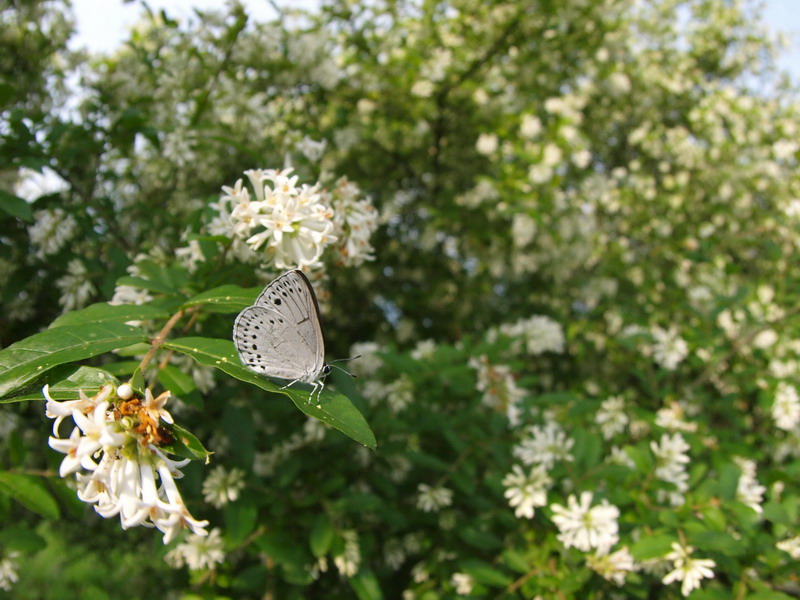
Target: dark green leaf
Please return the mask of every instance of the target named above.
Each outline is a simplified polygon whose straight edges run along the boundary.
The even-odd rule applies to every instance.
[[[258,295],[263,290],[260,288],[243,288],[233,285],[224,285],[199,294],[184,303],[183,308],[186,308],[197,305],[205,305],[215,312],[222,313],[236,313],[247,307],[252,305]]]
[[[188,355],[201,364],[214,367],[238,379],[259,387],[269,392],[283,394],[289,397],[298,408],[305,414],[332,426],[354,440],[374,449],[377,445],[374,435],[361,414],[347,397],[326,389],[318,403],[309,403],[309,392],[289,388],[285,389],[247,369],[241,364],[233,344],[230,340],[196,337],[174,339],[167,342],[162,346]]]
[[[311,530],[309,542],[312,553],[318,558],[326,555],[330,548],[334,535],[334,531],[329,518],[326,513],[320,513],[315,520]]]
[[[88,396],[94,396],[105,383],[112,383],[115,387],[119,384],[117,379],[107,371],[92,367],[68,365],[52,368],[40,382],[41,386],[49,385],[49,392],[52,398],[59,401],[79,398],[80,389]],[[26,394],[5,399],[1,402],[38,401],[44,401],[45,399],[40,387],[38,385],[36,390]]]
[[[487,563],[476,560],[461,561],[460,568],[465,572],[472,576],[477,582],[496,587],[505,587],[511,584],[513,579],[506,574]]]
[[[158,379],[164,388],[169,390],[183,401],[190,405],[198,408],[202,406],[202,400],[197,392],[196,384],[191,376],[173,365],[166,365],[158,371]]]
[[[50,493],[39,479],[28,475],[5,472],[0,472],[0,492],[12,498],[27,508],[45,518],[55,520],[61,515],[57,504]]]
[[[200,460],[204,460],[212,453],[206,450],[198,438],[177,424],[173,424],[168,427],[174,438],[174,443],[162,446],[163,449],[170,453],[187,458]]]
[[[359,600],[381,600],[383,597],[378,580],[372,571],[365,569],[360,569],[358,573],[353,577],[348,580],[356,595]]]
[[[32,554],[40,550],[46,546],[45,540],[28,527],[20,526],[6,525],[0,532],[0,544],[4,549],[20,551],[28,554]]]
[[[459,530],[459,536],[468,544],[486,551],[492,551],[500,549],[503,545],[501,540],[496,536],[488,531],[482,530],[472,526],[465,526]]]
[[[232,545],[237,546],[243,542],[255,529],[258,523],[256,507],[251,504],[247,504],[240,502],[226,503],[224,508],[225,524],[225,533],[226,537]]]
[[[78,361],[144,340],[148,337],[140,329],[116,323],[98,323],[79,326],[61,327],[47,330],[20,341],[0,351],[0,397],[7,395],[57,365]]]
[[[145,279],[137,277],[123,276],[116,281],[116,285],[125,285],[140,289],[143,289],[160,293],[171,294],[176,292],[175,288],[166,284]]]
[[[4,190],[0,190],[0,210],[14,217],[27,222],[33,222],[31,205],[23,199]]]
[[[671,543],[677,541],[675,535],[661,534],[643,536],[631,546],[630,550],[635,559],[641,561],[662,557],[671,551]]]
[[[149,305],[111,305],[107,303],[97,303],[76,311],[72,311],[60,316],[50,325],[51,329],[57,327],[79,325],[83,325],[88,323],[109,322],[125,323],[129,321],[134,321],[160,319],[165,319],[170,316],[168,312],[162,308]]]

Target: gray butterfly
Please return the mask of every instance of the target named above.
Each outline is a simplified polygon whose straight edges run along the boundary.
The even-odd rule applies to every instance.
[[[244,309],[237,317],[234,325],[233,340],[243,364],[262,375],[291,380],[284,388],[298,382],[311,383],[314,387],[308,400],[318,391],[318,399],[324,387],[324,379],[330,372],[331,366],[324,362],[324,343],[317,300],[311,284],[303,272],[296,270],[281,275],[266,286],[253,305]]]

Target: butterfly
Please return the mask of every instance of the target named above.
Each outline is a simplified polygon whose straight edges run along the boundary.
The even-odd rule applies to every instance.
[[[294,270],[281,275],[266,286],[253,305],[241,311],[234,322],[233,340],[242,363],[252,370],[262,375],[291,380],[284,388],[298,382],[309,383],[313,386],[309,402],[316,391],[318,400],[324,387],[324,378],[331,372],[331,365],[324,362],[324,342],[316,296],[310,282],[304,273],[299,270]]]

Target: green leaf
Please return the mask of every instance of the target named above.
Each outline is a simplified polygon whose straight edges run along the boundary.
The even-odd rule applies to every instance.
[[[167,426],[174,438],[174,442],[170,444],[161,446],[165,450],[170,453],[187,458],[201,460],[207,459],[211,454],[202,444],[198,438],[185,429],[176,424]]]
[[[360,569],[358,573],[353,577],[348,580],[356,595],[359,600],[381,600],[383,597],[378,580],[372,571],[367,569]]]
[[[167,319],[170,315],[165,309],[150,305],[111,305],[107,303],[97,303],[80,310],[69,312],[60,316],[50,325],[50,329],[57,327],[79,325],[83,325],[88,323],[109,322],[125,323],[131,321],[162,319]]]
[[[61,515],[57,504],[42,482],[37,478],[27,475],[5,472],[0,472],[0,491],[34,512],[47,519],[55,520]]]
[[[240,380],[254,385],[269,392],[286,395],[305,414],[332,426],[359,443],[374,449],[377,445],[374,435],[359,411],[347,397],[325,389],[318,403],[309,403],[309,392],[289,388],[282,389],[274,383],[260,376],[241,365],[232,341],[212,338],[194,337],[174,339],[164,343],[163,347],[187,354],[201,364],[214,367]]]
[[[28,222],[33,222],[31,205],[23,199],[4,190],[0,190],[0,209],[6,213],[21,220]]]
[[[164,388],[169,390],[189,405],[198,408],[202,407],[202,400],[197,392],[196,385],[191,375],[172,365],[166,365],[158,371],[158,379]]]
[[[474,560],[470,560],[461,562],[460,568],[465,572],[472,576],[477,582],[496,587],[505,587],[511,584],[513,580],[510,576],[482,561]]]
[[[137,277],[124,276],[117,279],[116,284],[117,286],[124,285],[155,292],[169,294],[173,294],[177,291],[173,287],[166,284]]]
[[[0,544],[4,549],[20,551],[28,554],[32,554],[44,548],[47,544],[44,539],[28,527],[22,526],[14,526],[6,525],[0,533]]]
[[[311,530],[309,542],[311,550],[314,556],[318,558],[326,555],[329,550],[334,537],[334,531],[329,518],[326,514],[320,513],[315,520]]]
[[[762,589],[746,595],[746,600],[796,600],[796,596],[788,595],[774,590],[766,589]]]
[[[635,559],[639,561],[662,557],[671,551],[671,543],[677,541],[675,535],[661,534],[644,536],[632,544],[630,550]]]
[[[225,535],[231,545],[236,546],[240,545],[256,528],[258,524],[258,516],[256,507],[251,504],[247,504],[240,502],[232,502],[226,504],[224,508],[225,526]]]
[[[488,551],[492,551],[499,550],[503,545],[502,541],[492,533],[469,525],[459,529],[458,533],[462,540],[468,544]]]
[[[119,381],[111,374],[105,370],[92,367],[69,365],[62,365],[50,370],[40,382],[42,386],[49,385],[49,393],[52,398],[59,401],[79,398],[80,389],[88,396],[93,396],[107,383],[111,383],[116,387]],[[7,398],[0,402],[41,401],[46,400],[38,385],[36,390],[27,394]]]
[[[233,285],[225,285],[200,293],[189,300],[181,307],[186,308],[197,305],[205,305],[214,312],[223,313],[237,313],[243,309],[253,304],[258,295],[262,290],[262,288],[243,288]]]
[[[530,569],[530,562],[526,557],[526,556],[517,550],[512,548],[507,548],[502,555],[502,563],[517,572],[522,574],[527,573]]]
[[[78,361],[148,339],[141,329],[115,323],[98,323],[79,326],[61,327],[47,330],[20,341],[0,351],[0,397],[7,395],[57,365]]]

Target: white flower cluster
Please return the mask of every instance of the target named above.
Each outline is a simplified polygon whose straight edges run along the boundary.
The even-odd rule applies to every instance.
[[[540,464],[546,469],[552,468],[556,461],[573,461],[570,451],[575,442],[554,422],[548,422],[543,427],[536,425],[529,427],[526,432],[529,435],[513,448],[513,455],[521,460],[525,465]]]
[[[800,399],[796,388],[786,382],[782,381],[777,386],[771,411],[772,417],[777,427],[784,430],[789,431],[795,429],[800,421]]]
[[[623,396],[612,396],[602,402],[596,416],[596,421],[600,427],[604,438],[608,441],[617,434],[623,432],[628,424],[629,420],[625,410],[625,404]]]
[[[455,572],[451,578],[451,584],[455,590],[456,594],[461,595],[468,595],[472,592],[475,582],[473,577],[466,573]]]
[[[654,327],[652,331],[654,342],[652,349],[653,357],[657,364],[663,368],[669,370],[675,370],[680,363],[686,358],[689,352],[687,342],[678,334],[677,328],[672,327],[668,330],[658,327]]]
[[[373,258],[369,239],[378,225],[378,213],[367,198],[362,200],[359,188],[344,178],[340,178],[332,192],[327,191],[318,183],[312,186],[306,184],[298,185],[298,177],[289,170],[249,170],[245,172],[254,192],[254,199],[240,178],[233,187],[222,187],[224,193],[214,206],[218,214],[208,227],[213,235],[224,235],[234,240],[234,250],[240,258],[260,262],[271,262],[280,269],[311,267],[318,267],[324,250],[338,240],[343,263],[354,266]]]
[[[612,553],[602,553],[598,551],[587,557],[587,566],[608,581],[613,581],[618,587],[623,585],[628,574],[638,570],[639,566],[635,563],[634,558],[625,546],[620,549]]]
[[[225,558],[224,547],[224,541],[218,528],[213,528],[208,536],[196,535],[191,535],[182,543],[178,545],[165,556],[165,560],[172,568],[181,568],[185,566],[192,570],[201,570],[212,569],[215,565],[223,562]]]
[[[417,507],[424,512],[435,512],[452,504],[452,500],[453,492],[443,486],[432,486],[420,483],[418,487]]]
[[[343,176],[336,183],[330,194],[323,194],[324,199],[333,210],[333,220],[334,224],[333,235],[339,242],[339,250],[343,264],[347,266],[358,266],[365,261],[374,260],[373,249],[370,243],[370,239],[378,225],[378,212],[368,198],[362,198],[362,193],[358,186]]]
[[[619,509],[604,500],[599,505],[591,506],[593,494],[585,490],[580,496],[580,501],[572,493],[567,500],[567,508],[559,504],[554,504],[550,507],[553,513],[552,519],[558,528],[560,533],[557,537],[567,548],[574,547],[584,552],[595,549],[601,554],[606,554],[618,540],[618,525]]]
[[[761,505],[764,499],[765,487],[760,485],[756,477],[757,466],[755,461],[741,457],[734,457],[734,461],[741,471],[737,486],[736,498],[759,514],[763,512]]]
[[[10,551],[0,561],[0,589],[6,591],[10,591],[13,586],[18,580],[18,564],[19,552],[15,551]]]
[[[281,269],[311,266],[317,266],[322,253],[326,246],[334,241],[333,230],[333,214],[330,208],[323,204],[319,186],[297,185],[298,175],[292,176],[292,168],[283,171],[258,169],[245,171],[254,191],[255,199],[251,200],[250,193],[240,178],[233,187],[222,187],[224,194],[216,206],[222,220],[228,219],[230,229],[234,237],[245,242],[254,252],[264,248],[276,266]]]
[[[93,293],[95,293],[95,287],[88,278],[88,272],[84,264],[79,259],[72,259],[68,264],[67,273],[56,281],[56,285],[59,289],[61,293],[59,300],[59,304],[63,307],[63,312],[66,312],[84,307]]]
[[[522,417],[520,403],[526,394],[525,390],[518,387],[510,368],[505,365],[493,365],[489,363],[486,354],[479,357],[471,357],[468,364],[478,372],[477,390],[483,393],[482,402],[490,408],[505,413],[512,427],[518,426]]]
[[[695,589],[700,587],[701,580],[705,578],[713,578],[714,574],[712,570],[716,565],[712,559],[692,559],[691,555],[694,549],[690,546],[685,546],[673,541],[671,552],[665,556],[665,559],[673,562],[673,570],[666,575],[662,580],[665,585],[677,581],[681,581],[681,592],[683,596],[687,596]]]
[[[203,482],[202,491],[205,500],[216,508],[220,508],[226,504],[237,500],[240,492],[244,486],[244,472],[240,469],[234,468],[229,471],[224,468],[221,464],[212,470]]]
[[[532,355],[539,355],[547,352],[564,353],[565,338],[562,326],[550,317],[539,315],[535,315],[526,319],[521,319],[512,324],[503,324],[496,330],[490,330],[488,337],[489,341],[496,339],[498,332],[515,340],[511,350],[517,352],[521,351],[521,344],[524,343],[525,350]]]
[[[788,553],[793,560],[800,560],[800,536],[797,536],[782,540],[775,544],[778,549]]]
[[[547,489],[552,482],[543,464],[532,468],[527,475],[519,465],[514,465],[511,473],[507,474],[501,483],[506,489],[504,493],[511,507],[515,509],[515,517],[532,519],[535,512],[535,507],[545,506],[547,502]]]
[[[347,577],[354,577],[358,571],[361,561],[361,555],[358,534],[355,530],[346,530],[341,532],[344,542],[344,546],[342,552],[333,557],[337,569],[342,576]]]
[[[145,398],[136,398],[130,385],[124,384],[115,389],[108,383],[94,397],[88,397],[80,390],[79,399],[59,402],[53,399],[47,386],[42,390],[46,399],[46,416],[55,420],[49,444],[53,449],[66,454],[59,471],[62,478],[75,474],[79,487],[78,496],[82,501],[94,504],[96,512],[106,519],[118,515],[123,529],[141,525],[155,527],[162,532],[165,545],[186,526],[197,535],[206,535],[205,527],[209,522],[193,519],[185,504],[174,480],[183,476],[180,470],[189,460],[176,461],[168,458],[158,446],[170,442],[171,436],[160,422],[172,423],[172,416],[163,408],[171,395],[168,391],[154,398],[149,389],[145,390]],[[59,425],[70,416],[76,425],[67,439],[59,437]]]
[[[60,208],[37,210],[34,215],[36,221],[28,229],[29,238],[32,244],[37,247],[36,256],[41,259],[48,255],[55,254],[75,235],[78,229],[78,225],[74,217]]]
[[[685,502],[684,494],[688,489],[688,474],[685,467],[691,460],[686,452],[691,448],[679,432],[671,435],[664,433],[659,442],[651,441],[651,449],[656,458],[656,464],[655,475],[659,480],[673,484],[676,489],[666,492],[659,490],[659,500],[668,500],[672,506],[680,506]]]

